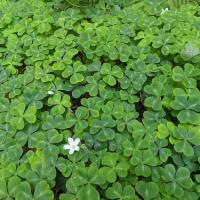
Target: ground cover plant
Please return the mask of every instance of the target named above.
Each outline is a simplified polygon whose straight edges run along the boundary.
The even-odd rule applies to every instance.
[[[0,0],[0,200],[51,200],[55,199],[66,200],[195,200],[200,199],[200,57],[200,7],[191,1],[123,0],[76,1],[54,0]]]

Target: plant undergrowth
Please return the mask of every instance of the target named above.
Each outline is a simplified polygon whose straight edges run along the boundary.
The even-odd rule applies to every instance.
[[[57,0],[52,1],[32,0],[1,0],[0,5],[0,200],[51,200],[55,199],[66,200],[107,200],[111,199],[126,200],[198,200],[200,196],[200,59],[200,10],[198,6],[188,4],[177,9],[173,8],[165,9],[169,6],[167,1],[145,0],[105,0],[93,1],[91,5],[82,0],[84,6],[71,7],[69,1]]]

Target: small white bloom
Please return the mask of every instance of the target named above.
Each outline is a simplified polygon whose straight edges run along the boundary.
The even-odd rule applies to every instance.
[[[50,95],[54,95],[54,92],[50,90],[51,91],[48,91],[49,96]]]
[[[74,138],[68,138],[68,144],[65,144],[63,148],[66,150],[69,150],[69,153],[70,155],[74,153],[74,151],[79,151],[80,149],[81,148],[77,145],[80,143],[80,139],[78,138],[74,140],[72,139]]]
[[[161,10],[161,15],[168,11],[170,9],[166,8]]]

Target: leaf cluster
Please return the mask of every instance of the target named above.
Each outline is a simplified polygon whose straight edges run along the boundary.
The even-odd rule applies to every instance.
[[[190,4],[177,10],[173,8],[161,15],[161,10],[167,5],[167,1],[144,0],[140,1],[134,0],[99,0],[94,7],[65,7],[61,10],[62,1],[58,0],[51,2],[40,0],[1,0],[0,5],[0,199],[17,200],[51,200],[55,199],[66,200],[142,200],[198,200],[200,196],[200,42],[199,8]],[[81,138],[80,151],[70,155],[63,147],[67,142],[68,137]]]

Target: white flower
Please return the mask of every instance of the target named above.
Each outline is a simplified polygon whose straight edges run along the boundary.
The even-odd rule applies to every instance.
[[[166,8],[161,10],[161,15],[168,11],[170,9]]]
[[[48,91],[49,96],[50,95],[54,95],[54,92],[50,90],[51,91]]]
[[[80,143],[80,139],[78,138],[74,140],[72,139],[74,138],[68,138],[68,143],[70,144],[65,144],[63,148],[66,150],[69,150],[69,153],[70,155],[74,153],[74,151],[79,151],[80,149],[81,148],[77,145]]]

